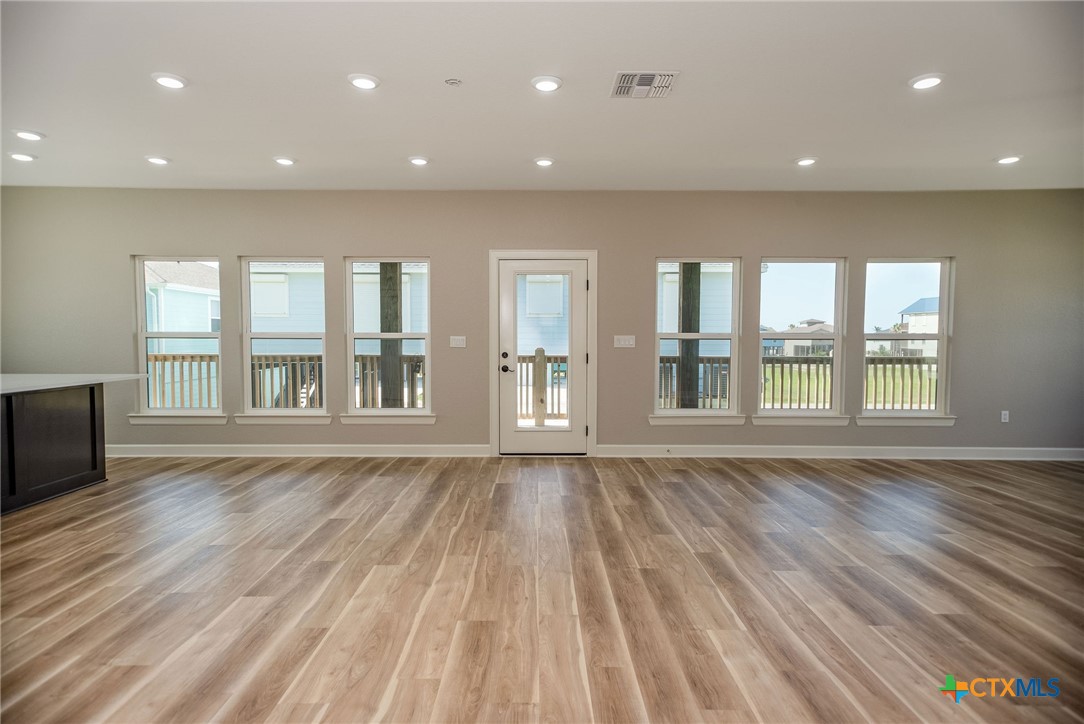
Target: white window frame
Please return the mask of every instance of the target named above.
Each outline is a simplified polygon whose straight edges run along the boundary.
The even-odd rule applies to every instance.
[[[418,422],[428,424],[436,420],[432,412],[432,371],[431,366],[433,353],[431,335],[432,324],[431,315],[432,281],[432,260],[428,257],[349,257],[344,259],[346,298],[346,370],[348,414],[339,416],[341,421],[349,424],[368,421],[379,422]],[[426,312],[427,328],[424,333],[415,331],[394,333],[366,332],[356,332],[354,321],[354,292],[353,263],[425,263],[427,267],[427,277]],[[354,353],[356,340],[378,340],[382,339],[424,340],[425,352],[425,372],[424,407],[414,408],[358,408],[354,377]],[[411,311],[409,300],[400,311],[404,318]]]
[[[653,369],[653,413],[649,418],[649,424],[656,425],[727,424],[744,424],[745,416],[740,414],[740,344],[742,269],[741,259],[737,257],[658,257],[653,260],[651,277],[655,291],[655,303],[652,311],[655,319]],[[731,332],[727,333],[700,333],[662,332],[659,328],[659,306],[662,301],[658,280],[658,267],[659,263],[728,263],[732,265]],[[660,356],[661,340],[665,339],[725,340],[730,342],[730,365],[728,383],[729,407],[725,409],[659,408],[659,398],[661,382]],[[678,307],[680,311],[680,280]]]
[[[836,257],[761,257],[757,266],[758,274],[765,264],[814,263],[824,264],[831,263],[836,265],[834,300],[834,319],[824,321],[832,323],[834,333],[813,335],[786,331],[766,332],[760,329],[764,325],[762,305],[763,293],[762,285],[757,301],[758,307],[757,325],[758,333],[756,414],[753,420],[754,424],[846,424],[850,418],[843,415],[843,394],[845,343],[847,258]],[[762,407],[764,379],[760,376],[765,339],[799,340],[832,339],[833,345],[831,386],[832,390],[831,408],[827,409],[771,409]]]
[[[197,262],[213,263],[219,276],[219,289],[221,293],[221,274],[218,267],[218,258],[207,256],[196,257],[182,256],[134,256],[137,309],[137,355],[140,375],[149,376],[147,345],[149,339],[215,339],[218,344],[218,366],[215,388],[216,407],[188,408],[177,407],[173,408],[149,407],[148,379],[140,385],[139,412],[129,417],[133,424],[139,424],[133,418],[161,417],[170,418],[193,417],[222,417],[222,381],[224,369],[222,351],[221,332],[193,332],[147,331],[146,304],[147,293],[145,273],[145,262]],[[156,312],[160,322],[163,317],[163,297],[156,295]]]
[[[244,414],[234,416],[238,423],[249,423],[260,417],[269,418],[306,417],[319,418],[321,422],[330,423],[330,418],[327,414],[327,399],[330,379],[327,349],[326,328],[327,263],[323,257],[241,257],[242,293],[241,297],[242,317],[242,375]],[[325,296],[324,332],[253,332],[252,327],[250,275],[250,263],[318,263],[323,265],[323,292]],[[253,339],[320,339],[324,370],[322,407],[288,408],[273,408],[253,407],[251,374],[252,360],[252,343]]]
[[[916,421],[941,419],[945,424],[951,424],[954,419],[948,416],[949,347],[952,334],[952,297],[954,270],[954,259],[947,257],[918,257],[914,258],[866,258],[865,287],[863,291],[863,326],[862,393],[860,414],[856,421],[858,425],[875,424],[876,420],[898,420],[905,424],[908,419]],[[940,273],[938,311],[938,333],[866,333],[864,307],[868,289],[868,266],[875,263],[940,263]],[[937,387],[934,410],[904,410],[870,409],[865,408],[867,377],[866,343],[873,341],[898,341],[933,340],[937,342]]]

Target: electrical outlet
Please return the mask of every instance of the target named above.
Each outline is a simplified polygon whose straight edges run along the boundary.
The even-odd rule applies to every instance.
[[[1001,418],[1000,418],[1002,423],[1008,423],[1010,419],[1009,415],[1010,415],[1009,411],[1005,410],[1001,412]]]

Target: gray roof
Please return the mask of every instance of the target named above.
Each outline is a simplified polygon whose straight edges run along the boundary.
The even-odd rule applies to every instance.
[[[145,281],[149,284],[171,284],[215,291],[219,291],[219,273],[217,269],[199,262],[159,261],[145,261]]]

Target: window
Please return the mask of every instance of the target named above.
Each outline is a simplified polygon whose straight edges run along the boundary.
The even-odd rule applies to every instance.
[[[349,380],[351,413],[377,413],[381,411],[430,410],[429,327],[429,261],[402,259],[398,260],[348,260],[349,292],[348,309],[350,313],[348,347],[351,356]]]
[[[734,411],[736,340],[735,334],[738,304],[737,260],[658,260],[656,270],[656,294],[657,304],[655,344],[657,361],[655,406],[656,412],[699,410]]]
[[[250,273],[250,288],[252,317],[289,317],[289,293],[288,274],[262,271]]]
[[[565,275],[531,275],[526,281],[526,315],[532,317],[549,316],[553,317],[566,315],[565,303],[567,296],[564,290]]]
[[[217,259],[159,258],[139,257],[136,261],[138,296],[138,310],[140,371],[147,374],[147,380],[141,391],[141,411],[145,413],[178,413],[218,410],[220,406],[220,334],[212,315],[212,300],[217,303],[219,296],[219,272]]]
[[[830,413],[840,411],[838,348],[842,348],[842,309],[843,263],[839,260],[766,260],[761,265],[761,301],[759,330],[761,357],[759,408],[763,414]]]
[[[865,366],[863,407],[864,411],[943,414],[945,406],[943,381],[947,348],[948,290],[948,260],[876,260],[867,263],[864,325],[865,347]]]
[[[220,299],[216,298],[211,298],[209,301],[209,329],[213,332],[221,332],[221,308]]]
[[[277,411],[320,410],[325,407],[324,360],[325,339],[324,294],[324,263],[316,260],[267,260],[245,259],[243,265],[245,318],[244,347],[246,377],[245,394],[246,410],[273,413]]]

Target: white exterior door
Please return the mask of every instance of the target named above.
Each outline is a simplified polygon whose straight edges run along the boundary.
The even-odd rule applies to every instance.
[[[495,362],[499,368],[499,446],[501,454],[586,454],[588,438],[588,374],[588,261],[583,259],[503,260],[499,260],[499,357]]]

